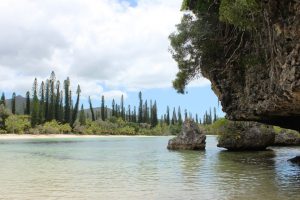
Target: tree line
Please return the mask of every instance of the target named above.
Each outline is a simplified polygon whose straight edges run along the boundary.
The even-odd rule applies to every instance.
[[[79,84],[77,87],[75,99],[75,103],[74,105],[72,91],[70,88],[71,84],[69,76],[64,80],[62,85],[59,80],[56,80],[55,72],[52,72],[49,78],[38,86],[38,82],[36,78],[34,80],[31,93],[27,90],[25,99],[24,114],[30,117],[30,121],[33,128],[38,125],[55,120],[62,124],[68,124],[73,128],[77,119],[81,125],[85,125],[87,119],[94,121],[100,120],[103,121],[109,120],[112,118],[119,118],[126,122],[142,124],[148,124],[152,127],[156,127],[159,123],[163,123],[169,126],[174,125],[181,126],[185,119],[190,118],[200,124],[210,124],[217,120],[216,108],[213,109],[213,115],[211,109],[200,119],[196,113],[195,117],[185,109],[182,116],[180,105],[177,109],[174,106],[172,114],[168,105],[166,111],[158,120],[158,109],[156,101],[143,100],[142,92],[138,93],[139,103],[137,107],[129,105],[125,107],[124,97],[122,94],[119,105],[114,98],[109,109],[105,102],[105,96],[102,94],[100,110],[96,110],[93,106],[91,97],[88,98],[89,109],[89,113],[85,110],[82,103],[79,111],[81,89]],[[16,113],[16,94],[15,91],[12,95],[11,104],[11,113],[15,115]],[[4,112],[0,112],[1,126],[5,128],[5,116]],[[6,107],[5,93],[2,93],[0,104],[2,107]]]

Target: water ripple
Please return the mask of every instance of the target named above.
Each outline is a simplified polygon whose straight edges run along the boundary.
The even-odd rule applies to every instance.
[[[188,199],[195,200],[218,199],[222,200],[249,199],[269,199],[277,200],[282,199],[297,200],[300,195],[300,167],[287,162],[288,158],[300,153],[300,147],[278,148],[273,148],[269,151],[253,152],[227,152],[216,147],[215,137],[207,137],[207,150],[202,152],[182,151],[169,151],[165,148],[169,137],[135,138],[116,138],[64,140],[60,139],[36,141],[21,140],[10,142],[0,142],[0,159],[1,163],[0,174],[0,199],[28,199],[32,200],[47,199],[89,199],[118,200],[123,199],[138,200],[142,199],[177,200]]]

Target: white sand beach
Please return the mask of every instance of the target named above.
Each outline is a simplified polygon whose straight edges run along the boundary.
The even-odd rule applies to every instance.
[[[86,135],[68,134],[42,134],[38,135],[26,134],[0,134],[0,140],[6,140],[25,139],[43,139],[62,138],[92,138],[111,137],[154,137],[154,136],[136,135],[131,136],[127,135]]]

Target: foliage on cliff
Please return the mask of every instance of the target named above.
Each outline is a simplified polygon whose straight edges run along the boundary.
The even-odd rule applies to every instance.
[[[186,11],[182,19],[181,23],[177,25],[177,32],[172,33],[169,37],[171,42],[171,52],[176,62],[178,63],[179,71],[176,78],[173,82],[173,86],[178,92],[183,93],[187,84],[192,80],[202,75],[208,78],[213,70],[221,70],[239,65],[239,67],[247,67],[253,65],[253,63],[264,63],[274,55],[273,40],[274,37],[270,27],[269,21],[272,16],[269,16],[268,9],[272,9],[272,3],[265,3],[261,1],[253,0],[184,0],[182,6],[182,10]]]

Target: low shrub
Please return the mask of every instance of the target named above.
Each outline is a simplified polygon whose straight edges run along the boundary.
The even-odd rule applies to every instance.
[[[7,134],[7,131],[2,129],[0,129],[0,134]]]
[[[57,120],[53,120],[49,122],[47,122],[42,126],[40,128],[40,133],[47,134],[62,134],[71,133],[72,129],[69,124],[61,124],[56,121]]]
[[[30,126],[30,123],[29,116],[25,115],[10,115],[5,121],[6,127],[6,131],[9,133],[23,134],[24,132],[29,130]]]

